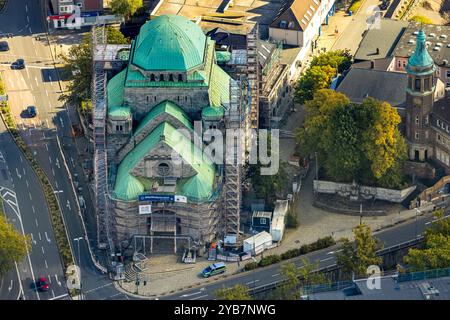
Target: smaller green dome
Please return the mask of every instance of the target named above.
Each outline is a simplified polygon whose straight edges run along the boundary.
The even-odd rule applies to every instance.
[[[426,45],[426,36],[422,29],[417,34],[416,42],[416,48],[412,56],[408,60],[408,64],[406,68],[409,73],[417,73],[418,69],[423,68],[428,68],[434,65],[434,61],[427,50]]]

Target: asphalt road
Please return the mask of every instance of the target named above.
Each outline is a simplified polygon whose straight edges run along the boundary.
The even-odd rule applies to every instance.
[[[256,269],[239,275],[233,276],[224,280],[190,290],[184,291],[171,296],[167,296],[161,299],[176,300],[206,300],[215,299],[214,292],[218,289],[225,287],[230,287],[238,283],[246,285],[251,289],[260,287],[282,280],[281,271],[281,267],[282,263],[260,269]],[[420,235],[424,231],[425,227],[431,223],[434,219],[433,215],[429,214],[418,218],[417,222],[417,236],[416,234],[416,221],[414,220],[399,225],[376,234],[376,238],[380,240],[386,248],[411,240]],[[336,263],[335,253],[339,250],[339,245],[331,247],[302,256],[307,258],[310,262],[315,262],[319,261],[319,268],[331,266]],[[292,260],[298,268],[302,268],[302,264],[299,257]],[[445,214],[449,217],[449,211]]]
[[[66,108],[58,99],[61,93],[57,71],[54,67],[52,53],[45,36],[45,23],[42,17],[43,11],[39,1],[27,0],[15,0],[14,4],[10,1],[5,11],[0,14],[0,34],[12,33],[14,37],[5,39],[9,42],[10,51],[0,53],[0,69],[5,80],[11,108],[17,124],[23,131],[23,136],[46,173],[56,193],[67,229],[69,239],[76,263],[80,261],[83,289],[86,299],[127,299],[127,297],[116,290],[108,276],[99,272],[92,261],[85,237],[85,233],[77,204],[77,195],[70,181],[70,175],[74,175],[72,178],[82,181],[83,172],[71,136],[70,122]],[[85,196],[87,210],[85,218],[90,224],[87,229],[89,239],[95,239],[95,219],[89,198]],[[13,293],[4,296],[1,292],[8,291],[10,280],[15,277],[12,273],[0,283],[0,298],[17,299]],[[26,201],[36,206],[43,206],[45,201],[31,193],[32,199],[25,200],[26,193],[18,198],[19,202]],[[10,64],[18,58],[24,58],[27,66],[24,70],[10,70]],[[24,111],[29,104],[36,106],[38,114],[36,118],[28,118]],[[46,232],[45,227],[51,228],[50,223],[35,226],[34,237]],[[33,191],[37,193],[41,192],[36,181]],[[49,267],[56,267],[58,263],[46,261]],[[48,217],[47,210],[40,210],[42,215]],[[74,239],[78,237],[84,237],[78,244]],[[62,153],[63,148],[65,152],[65,162]],[[87,195],[86,185],[83,194]],[[59,280],[63,279],[61,270]],[[77,179],[74,174],[80,175]],[[93,240],[90,245],[95,245]]]

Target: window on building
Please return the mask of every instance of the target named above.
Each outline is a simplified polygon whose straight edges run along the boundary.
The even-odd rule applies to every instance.
[[[260,223],[265,225],[266,223],[267,225],[267,219],[265,218],[261,218],[260,221]]]
[[[293,29],[294,27],[294,22],[292,21],[290,21],[288,25],[289,30],[290,29]]]
[[[408,88],[413,89],[412,84],[412,78],[410,77],[408,77]]]
[[[123,125],[116,125],[116,132],[122,132],[123,130]]]
[[[279,24],[280,28],[286,28],[287,22],[283,20],[279,22],[281,23]]]
[[[159,81],[164,81],[164,75],[162,74],[160,74],[159,79]]]
[[[450,70],[447,70],[446,73],[446,77],[449,78],[450,78]]]
[[[399,69],[400,67],[401,69],[401,61],[399,60],[397,64]]]
[[[425,124],[428,124],[429,120],[429,116],[427,115],[425,118]]]
[[[440,121],[441,120],[437,119],[437,126],[440,126]]]
[[[415,132],[415,139],[418,140],[419,138],[419,133],[417,132]]]
[[[419,124],[419,118],[418,114],[415,118],[415,123],[418,124]]]
[[[450,86],[450,82],[446,82],[446,87],[449,88]]]
[[[441,137],[440,134],[436,134],[438,135],[435,137],[437,137],[437,141],[441,142],[439,141],[441,141]]]
[[[431,91],[430,78],[425,78],[424,81],[424,90],[427,91]]]
[[[150,81],[155,81],[155,76],[156,75],[152,74],[150,76]]]
[[[174,82],[174,79],[173,74],[170,74],[169,76],[169,80],[170,82]]]
[[[145,97],[147,98],[147,102],[149,102],[149,96]]]
[[[402,64],[403,68],[407,67],[406,66],[406,61],[403,61]]]
[[[180,82],[184,81],[183,80],[182,74],[178,74],[178,81]]]
[[[157,100],[155,95],[154,97],[154,101],[156,101]]]
[[[419,91],[421,90],[420,79],[415,79],[415,85],[414,90]]]
[[[426,130],[425,133],[425,139],[428,139],[429,135],[428,134],[428,130]]]

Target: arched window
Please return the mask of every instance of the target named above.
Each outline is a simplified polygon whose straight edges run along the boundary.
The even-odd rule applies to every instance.
[[[153,74],[151,74],[150,79],[150,81],[155,81],[155,75]]]
[[[178,81],[181,82],[183,81],[183,77],[182,74],[178,74]]]
[[[174,80],[173,74],[170,74],[169,77],[169,81],[171,82],[175,81]]]
[[[164,75],[162,74],[160,74],[159,79],[159,81],[164,81]]]

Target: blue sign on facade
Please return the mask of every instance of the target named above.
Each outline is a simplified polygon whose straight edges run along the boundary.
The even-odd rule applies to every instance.
[[[158,195],[142,194],[144,195],[139,195],[138,198],[139,201],[143,201],[162,202],[174,202],[175,198],[174,195]]]
[[[97,11],[93,11],[91,12],[84,12],[80,13],[80,17],[91,17],[100,16],[101,14],[102,13]]]

